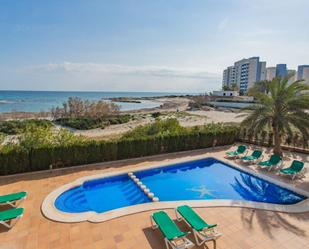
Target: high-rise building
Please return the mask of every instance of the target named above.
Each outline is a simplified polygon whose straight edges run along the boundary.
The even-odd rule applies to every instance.
[[[268,67],[266,70],[266,80],[270,81],[274,79],[276,77],[286,77],[287,75],[291,75],[291,78],[289,79],[289,83],[291,83],[295,81],[297,77],[296,76],[296,70],[292,70],[288,69],[286,64],[277,64],[277,66],[275,67]]]
[[[266,69],[266,80],[270,81],[274,79],[276,76],[276,67],[269,67],[267,68]]]
[[[227,86],[229,87],[233,84],[235,83],[235,67],[233,66],[232,66],[228,67],[228,68],[224,70],[223,75],[223,86]]]
[[[299,67],[298,65],[297,80],[304,80],[306,84],[309,84],[309,65],[300,65]]]
[[[287,76],[288,74],[287,65],[285,64],[277,64],[276,67],[276,77],[282,77],[282,78]]]
[[[290,84],[291,84],[297,80],[297,74],[296,70],[287,70],[287,74],[291,77],[290,78],[288,82]]]
[[[239,88],[241,93],[246,93],[250,87],[251,87],[257,82],[266,79],[266,62],[261,62],[259,57],[252,57],[247,59],[243,59],[234,63],[234,66],[231,66],[224,70],[223,75],[223,86],[230,86],[235,83],[236,83]]]

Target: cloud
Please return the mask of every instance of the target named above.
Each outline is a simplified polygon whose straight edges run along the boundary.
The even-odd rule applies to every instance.
[[[149,76],[168,77],[181,78],[204,79],[217,79],[220,75],[202,70],[198,69],[182,68],[176,68],[161,66],[132,66],[117,64],[109,64],[87,63],[77,63],[66,62],[62,63],[53,63],[42,65],[31,66],[30,69],[34,71],[45,72],[53,72],[76,73],[94,73],[100,75],[120,75]]]

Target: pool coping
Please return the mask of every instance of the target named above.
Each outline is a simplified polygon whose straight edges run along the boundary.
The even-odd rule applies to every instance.
[[[128,215],[148,211],[160,209],[172,209],[185,204],[195,208],[204,207],[238,207],[258,209],[280,212],[291,213],[303,213],[309,211],[309,192],[295,187],[266,175],[258,173],[246,168],[241,167],[234,161],[224,159],[222,160],[210,155],[208,156],[204,154],[190,157],[191,158],[181,158],[173,159],[167,162],[155,163],[149,166],[142,166],[132,170],[126,169],[78,178],[74,181],[60,187],[51,192],[44,200],[41,207],[41,210],[45,217],[51,220],[61,222],[70,223],[86,221],[93,222],[102,222]],[[252,175],[304,196],[308,198],[296,204],[288,205],[283,205],[249,201],[233,200],[193,200],[177,201],[155,202],[145,203],[116,209],[102,213],[97,213],[93,211],[78,213],[67,213],[59,210],[53,205],[60,194],[71,188],[81,185],[86,181],[114,176],[121,175],[131,172],[135,172],[187,162],[207,158],[213,158],[236,169]]]

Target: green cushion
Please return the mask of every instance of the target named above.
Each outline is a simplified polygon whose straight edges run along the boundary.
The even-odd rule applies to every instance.
[[[242,145],[240,145],[237,150],[238,153],[240,154],[245,152],[246,150],[246,146]]]
[[[276,165],[281,161],[281,159],[280,155],[274,154],[273,154],[268,161],[264,161],[259,163],[258,165],[263,166],[268,166],[268,167]]]
[[[236,156],[245,152],[246,148],[246,146],[242,145],[238,147],[236,151],[226,152],[226,154],[232,156]]]
[[[256,160],[257,158],[251,155],[250,156],[246,156],[241,158],[243,160],[248,160],[253,161],[251,160]]]
[[[299,173],[303,168],[304,167],[304,163],[296,160],[294,160],[292,164],[289,168],[281,169],[280,172],[286,174],[292,175],[293,174]]]
[[[226,152],[227,155],[234,156],[235,154],[235,156],[239,154],[237,151],[234,151],[230,152]]]
[[[290,167],[293,171],[300,172],[303,168],[304,167],[304,163],[300,161],[296,160],[295,159],[292,163],[291,167]]]
[[[168,240],[172,240],[176,238],[182,237],[187,234],[181,231],[180,231],[176,224],[170,218],[164,211],[161,211],[157,212],[152,215],[153,219],[163,234]]]
[[[256,159],[260,158],[262,154],[262,151],[258,150],[254,150],[252,154],[252,156]]]
[[[275,165],[279,163],[281,160],[281,156],[276,154],[273,154],[270,159],[269,162],[270,160],[271,164]]]
[[[284,168],[286,169],[281,169],[280,172],[286,174],[290,174],[288,175],[293,174],[298,173],[290,168]]]
[[[269,162],[271,161],[262,161],[264,162],[259,162],[258,165],[263,166],[269,166],[267,167],[274,166]]]
[[[17,193],[16,193],[0,196],[0,203],[4,203],[16,201],[21,199],[27,196],[27,192],[19,192]]]
[[[16,218],[20,216],[24,213],[24,209],[22,208],[15,208],[17,209],[13,208],[15,209],[4,210],[6,211],[0,211],[0,221],[4,221],[9,220]]]
[[[204,229],[205,228],[212,228],[217,226],[216,224],[212,225],[208,224],[190,207],[186,205],[185,205],[177,208],[177,210],[182,216],[196,231],[200,231]]]

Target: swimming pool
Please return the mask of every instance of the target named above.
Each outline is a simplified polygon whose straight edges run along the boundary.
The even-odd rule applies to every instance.
[[[240,200],[285,205],[294,204],[306,199],[306,197],[296,193],[260,178],[235,168],[214,158],[206,158],[202,159],[134,172],[135,176],[139,178],[161,202],[174,201],[199,200]],[[65,191],[57,197],[54,204],[57,209],[63,212],[70,213],[81,213],[91,211],[101,213],[124,207],[151,202],[153,202],[127,174],[125,174],[115,176],[86,181],[79,185]]]

